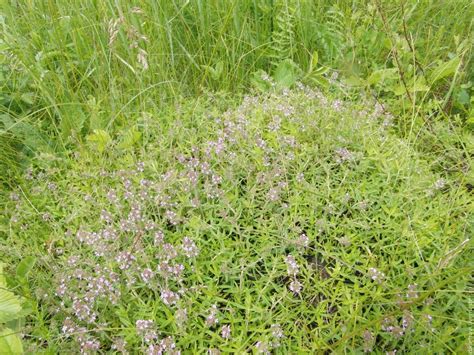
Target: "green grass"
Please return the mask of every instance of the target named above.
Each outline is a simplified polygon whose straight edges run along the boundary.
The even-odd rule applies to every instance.
[[[386,353],[469,353],[472,337],[469,296],[473,227],[473,102],[472,29],[474,8],[470,1],[362,1],[244,0],[240,1],[198,0],[194,1],[146,1],[135,7],[126,1],[12,1],[2,8],[0,131],[0,353],[17,353],[20,334],[25,353],[113,353],[118,342],[125,339],[129,353],[146,353],[150,346],[172,340],[183,353],[255,353],[266,349],[273,353]],[[180,275],[166,275],[166,267],[184,267]],[[140,320],[153,320],[149,329],[140,330]],[[126,251],[135,256],[128,268],[124,260]],[[299,268],[296,277],[291,270],[292,256]],[[223,326],[230,326],[230,339],[222,335]],[[207,325],[214,311],[219,323]]]

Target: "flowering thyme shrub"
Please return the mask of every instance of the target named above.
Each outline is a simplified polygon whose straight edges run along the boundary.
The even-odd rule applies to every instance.
[[[377,105],[366,103],[361,107],[302,86],[292,91],[245,98],[239,106],[223,112],[217,108],[232,104],[214,98],[177,107],[175,112],[145,128],[142,150],[128,151],[112,144],[103,154],[85,147],[67,160],[55,159],[31,169],[22,186],[12,195],[7,240],[13,261],[29,253],[39,257],[30,285],[37,304],[25,338],[32,348],[64,352],[173,353],[185,352],[231,353],[291,353],[329,350],[376,351],[427,351],[431,349],[462,349],[467,340],[468,323],[454,320],[467,318],[466,297],[462,292],[468,280],[463,264],[466,236],[473,231],[468,219],[471,201],[457,192],[462,188],[456,181],[432,173],[428,164],[407,144],[390,133],[390,117]]]

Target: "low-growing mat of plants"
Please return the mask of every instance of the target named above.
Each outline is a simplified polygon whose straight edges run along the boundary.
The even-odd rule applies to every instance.
[[[164,118],[147,127],[144,147],[133,152],[120,149],[120,144],[100,135],[91,140],[94,148],[78,150],[68,158],[44,160],[29,169],[20,187],[11,193],[7,210],[10,220],[7,240],[11,259],[22,259],[16,278],[25,303],[32,308],[24,329],[26,348],[45,353],[98,352],[195,353],[278,353],[368,351],[375,349],[425,352],[434,349],[456,350],[465,339],[469,326],[468,296],[460,291],[467,287],[469,256],[462,253],[467,235],[472,231],[472,200],[457,179],[448,180],[430,170],[430,164],[405,141],[391,133],[391,116],[375,103],[364,99],[358,105],[301,85],[297,89],[246,97],[237,105],[216,96],[184,103]],[[25,269],[32,267],[26,287]]]

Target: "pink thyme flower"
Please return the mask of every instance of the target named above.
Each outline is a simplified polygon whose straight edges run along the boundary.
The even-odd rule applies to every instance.
[[[154,272],[150,269],[149,268],[145,268],[140,274],[142,279],[145,283],[149,283],[154,276]]]
[[[218,318],[217,317],[217,307],[214,303],[211,308],[210,313],[207,317],[206,320],[206,325],[209,327],[213,326],[219,322]]]
[[[187,237],[184,237],[181,248],[182,248],[185,254],[188,258],[195,257],[199,254],[199,251],[194,241]]]
[[[221,329],[221,334],[222,338],[226,339],[230,339],[231,335],[231,329],[230,325],[223,325]]]
[[[287,267],[287,271],[289,276],[295,276],[297,275],[299,271],[299,267],[294,257],[290,254],[287,256],[286,256],[285,260]]]
[[[179,294],[176,293],[168,289],[166,289],[161,292],[161,298],[164,304],[168,305],[172,305],[176,304],[179,300],[180,299]]]
[[[290,290],[296,294],[299,294],[301,292],[302,286],[300,282],[297,280],[295,279],[290,283],[289,288]]]

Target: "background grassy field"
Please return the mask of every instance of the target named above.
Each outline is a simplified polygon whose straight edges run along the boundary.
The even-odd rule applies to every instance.
[[[474,7],[470,1],[321,1],[287,0],[197,1],[9,1],[2,8],[0,126],[0,253],[3,271],[0,280],[0,349],[20,350],[19,333],[26,351],[51,353],[90,352],[119,351],[120,340],[130,352],[235,352],[350,352],[377,351],[465,353],[471,348],[467,277],[472,273],[473,189],[474,116],[472,52]],[[95,282],[104,274],[114,291],[91,300],[87,285],[71,273],[76,267]],[[163,261],[184,269],[182,276],[163,276]],[[85,306],[98,314],[91,323],[76,307]],[[114,243],[104,237],[104,223],[118,234]],[[164,233],[165,242],[156,242],[156,233]],[[170,247],[181,252],[170,258]],[[221,321],[217,324],[207,321],[212,316]],[[113,189],[120,203],[109,195]],[[68,293],[59,289],[67,283]]]

